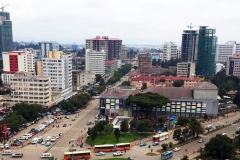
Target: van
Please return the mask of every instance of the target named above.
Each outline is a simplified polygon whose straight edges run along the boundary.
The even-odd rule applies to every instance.
[[[11,150],[4,150],[2,153],[2,155],[12,155],[13,151]]]
[[[26,137],[31,138],[33,136],[30,134],[23,134],[23,137]]]
[[[48,158],[52,157],[52,154],[50,153],[41,153],[43,154],[39,157],[42,158]]]

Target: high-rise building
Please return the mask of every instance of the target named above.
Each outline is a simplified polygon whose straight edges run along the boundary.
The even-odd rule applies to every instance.
[[[120,55],[120,59],[124,62],[126,60],[127,60],[128,47],[124,45],[122,45],[122,49]]]
[[[178,54],[177,53],[177,45],[172,42],[166,42],[168,43],[164,43],[163,48],[163,60],[167,60],[176,59]]]
[[[139,54],[138,57],[138,61],[139,59],[138,64],[138,68],[141,74],[143,75],[147,75],[151,73],[152,63],[152,55],[149,53],[142,53],[144,54]]]
[[[90,49],[86,49],[86,56],[85,54],[86,60],[86,71],[96,73],[94,74],[99,74],[104,75],[105,73],[105,66],[106,52],[104,51],[95,51]]]
[[[197,52],[198,36],[198,32],[195,30],[184,30],[182,34],[182,38],[181,51],[181,57],[184,62],[192,62],[196,61],[197,57]]]
[[[27,51],[33,54],[34,54],[34,60],[36,61],[40,59],[41,59],[42,55],[41,57],[41,50],[37,49],[29,48],[25,48],[23,49],[19,49],[19,51],[23,51],[26,52]]]
[[[238,43],[235,41],[229,41],[224,44],[217,44],[216,54],[215,61],[221,63],[226,63],[228,57],[233,55],[234,54],[240,54],[240,43]]]
[[[35,72],[34,56],[35,55],[27,51],[26,52],[20,51],[13,51],[9,52],[2,52],[3,64],[3,72],[1,76],[2,80],[4,84],[9,84],[10,77],[16,72],[21,72],[19,71],[28,72],[34,74]]]
[[[100,51],[104,50],[106,53],[106,60],[115,60],[119,59],[119,58],[121,51],[122,44],[122,40],[121,40],[117,38],[108,38],[108,36],[102,36],[102,38],[99,36],[95,37],[97,38],[87,39],[86,40],[86,49],[92,49],[90,50]]]
[[[226,67],[226,75],[231,75],[239,77],[240,75],[240,54],[233,54],[233,55],[228,57]]]
[[[196,75],[202,75],[206,76],[214,74],[215,70],[215,63],[214,65],[215,59],[216,50],[217,40],[217,36],[215,35],[216,31],[215,29],[211,29],[206,26],[200,26],[198,38],[198,49],[197,54],[196,71]]]
[[[13,37],[12,34],[12,21],[10,19],[10,13],[2,11],[0,13],[0,71],[2,71],[3,67],[2,51],[3,52],[7,52],[12,50]]]
[[[49,51],[46,58],[42,58],[42,72],[43,76],[50,76],[51,78],[51,85],[52,91],[56,91],[60,93],[62,97],[64,97],[65,100],[71,97],[75,94],[77,94],[74,92],[73,94],[72,89],[72,58],[71,54],[63,54],[62,51]]]
[[[41,55],[43,57],[47,57],[48,50],[49,51],[57,50],[58,52],[59,49],[59,43],[57,42],[40,42],[39,45],[40,45]]]

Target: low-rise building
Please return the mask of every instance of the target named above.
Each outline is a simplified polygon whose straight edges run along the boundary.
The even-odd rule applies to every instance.
[[[177,64],[177,76],[184,77],[195,77],[195,63],[189,62],[180,62],[178,63]]]
[[[233,54],[233,56],[229,56],[227,59],[226,70],[226,75],[231,75],[239,77],[240,75],[240,54]]]
[[[84,70],[82,72],[81,70],[80,77],[80,85],[82,86],[86,86],[90,84],[93,84],[95,81],[95,74],[93,72],[89,72]]]
[[[105,74],[108,76],[113,76],[115,71],[119,70],[118,69],[118,61],[116,60],[109,60],[105,62]]]

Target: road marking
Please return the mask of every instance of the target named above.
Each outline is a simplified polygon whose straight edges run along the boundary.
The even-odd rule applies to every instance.
[[[44,145],[36,145],[38,146],[34,145],[29,145],[23,148],[30,149],[40,149],[44,150],[48,148],[49,147],[47,147]]]
[[[69,147],[52,147],[51,150],[55,150],[64,151],[68,151]]]

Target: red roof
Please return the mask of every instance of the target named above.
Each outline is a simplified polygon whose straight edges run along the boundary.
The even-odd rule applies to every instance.
[[[170,80],[174,81],[176,80],[191,81],[200,81],[196,78],[181,77],[177,76],[168,76],[163,75],[159,76],[141,76],[134,78],[131,79],[131,81],[141,81],[143,80],[150,81],[154,80],[152,81],[156,80],[154,81],[160,81],[160,79],[164,79],[168,81],[172,81]]]
[[[104,63],[107,65],[111,65],[115,63],[115,60],[109,60]]]

